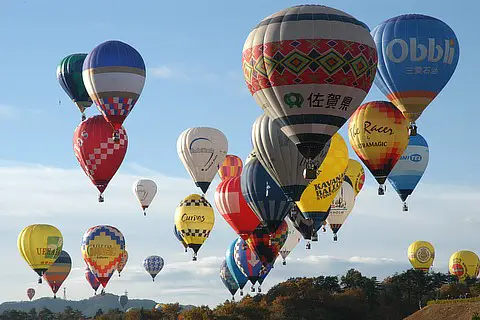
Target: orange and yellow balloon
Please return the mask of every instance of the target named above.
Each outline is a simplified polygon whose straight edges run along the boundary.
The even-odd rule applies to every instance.
[[[478,256],[474,252],[466,250],[463,250],[456,252],[450,257],[449,264],[449,272],[457,277],[460,281],[464,281],[468,278],[474,279],[478,276],[480,265],[480,261]]]
[[[379,184],[378,195],[384,195],[384,184],[389,174],[404,152],[409,142],[408,122],[404,116],[392,103],[384,101],[374,101],[361,105],[355,112],[350,119],[348,129],[350,144],[358,156],[371,172]]]
[[[220,167],[218,171],[219,177],[220,177],[222,181],[231,178],[241,175],[242,171],[243,164],[241,159],[237,156],[233,155],[227,155],[225,159]]]
[[[426,241],[414,241],[408,248],[408,258],[414,269],[417,270],[428,271],[432,265],[435,257],[435,253],[434,248],[432,244]]]

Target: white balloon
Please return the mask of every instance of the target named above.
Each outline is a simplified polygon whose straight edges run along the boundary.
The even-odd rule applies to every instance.
[[[347,218],[353,209],[355,202],[355,193],[352,185],[344,180],[340,189],[332,203],[330,208],[330,212],[326,220],[332,230],[334,234],[334,239],[336,242],[337,236],[336,234]]]
[[[205,193],[227,155],[228,149],[228,142],[224,134],[217,129],[206,127],[197,127],[195,128],[190,128],[181,133],[177,141],[177,152],[180,159],[188,172],[197,186]]]
[[[133,191],[145,213],[145,209],[149,207],[155,196],[157,191],[157,186],[154,181],[147,179],[141,179],[134,183]]]
[[[283,259],[283,263],[285,266],[286,262],[285,259],[291,252],[296,246],[299,242],[301,240],[302,236],[295,227],[292,221],[288,218],[285,219],[286,223],[287,221],[288,229],[287,238],[283,246],[279,252]]]

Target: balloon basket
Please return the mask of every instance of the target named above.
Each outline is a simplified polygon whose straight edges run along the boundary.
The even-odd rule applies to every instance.
[[[104,198],[103,194],[99,194],[98,201],[99,203],[103,203],[104,202]]]
[[[306,249],[309,250],[311,249],[311,244],[312,243],[308,242],[306,244]]]
[[[381,185],[379,185],[378,191],[378,195],[384,195],[385,193],[384,187]]]
[[[243,296],[243,291],[241,289],[240,294],[240,296]]]
[[[285,259],[282,263],[282,265],[286,265],[286,262]]]
[[[257,289],[258,293],[261,293],[262,292],[261,287],[258,287],[258,291]]]
[[[192,261],[197,261],[197,257],[195,253],[192,258]]]
[[[409,128],[409,135],[412,136],[416,136],[417,134],[417,127],[415,123],[412,123]]]
[[[408,208],[408,207],[406,203],[403,203],[403,211],[405,212],[409,211]]]
[[[82,121],[85,121],[86,119],[86,117],[84,113],[82,113]]]
[[[338,238],[336,234],[333,236],[333,240],[336,241],[338,240]]]
[[[255,292],[255,288],[252,286],[251,288],[251,292]]]
[[[119,142],[120,140],[120,135],[118,131],[119,130],[115,130],[113,134],[113,141],[115,142]]]
[[[38,284],[42,284],[42,279],[43,278],[39,277],[38,282]]]

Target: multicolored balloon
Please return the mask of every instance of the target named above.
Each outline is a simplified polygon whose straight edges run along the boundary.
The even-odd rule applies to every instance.
[[[243,296],[243,289],[248,281],[248,277],[244,275],[238,266],[235,260],[235,246],[237,242],[237,237],[226,250],[225,259],[228,268],[230,272],[238,286],[240,290],[240,295]]]
[[[29,299],[31,301],[35,295],[35,290],[34,288],[31,288],[27,289],[27,296]]]
[[[83,81],[90,97],[95,103],[106,121],[113,127],[115,140],[121,139],[122,124],[136,104],[144,87],[146,75],[146,70],[144,61],[138,51],[129,45],[120,41],[107,41],[97,46],[89,53],[84,62],[82,72]]]
[[[45,224],[33,224],[22,229],[18,237],[17,244],[20,254],[28,264],[39,276],[38,284],[41,284],[43,275],[57,259],[62,251],[63,243],[63,237],[60,231],[56,227]]]
[[[281,249],[285,243],[288,236],[288,225],[284,220],[283,222],[274,233],[270,233],[266,227],[260,226],[256,229],[252,235],[248,238],[247,243],[250,247],[257,255],[260,259],[263,264],[273,264],[275,261]]]
[[[252,293],[254,291],[253,285],[257,282],[258,278],[260,272],[262,267],[262,263],[255,251],[250,248],[242,238],[238,238],[235,245],[234,250],[234,256],[235,262],[241,271],[247,278],[252,284]]]
[[[408,248],[408,258],[410,262],[415,270],[428,271],[432,265],[435,257],[435,252],[434,248],[432,244],[426,241],[414,241]]]
[[[306,249],[310,249],[311,245],[309,240],[312,240],[312,236],[316,233],[315,229],[314,220],[305,218],[301,212],[300,212],[296,206],[295,206],[288,218],[284,220],[290,220],[293,224],[295,228],[302,236],[306,242]]]
[[[122,233],[115,227],[106,225],[93,226],[85,232],[82,239],[81,250],[83,258],[90,269],[105,289],[111,277],[120,263],[125,252],[125,239]]]
[[[217,187],[215,193],[215,202],[217,209],[225,220],[242,239],[246,240],[260,223],[259,219],[255,213],[247,203],[242,193],[241,184],[241,176],[223,180]]]
[[[231,294],[232,296],[232,300],[234,300],[234,296],[237,291],[238,291],[239,287],[229,269],[226,263],[226,262],[225,258],[222,262],[220,269],[220,277],[224,285]]]
[[[369,91],[375,77],[377,61],[376,47],[367,25],[342,11],[322,5],[300,5],[282,10],[265,18],[250,32],[243,47],[242,64],[246,83],[257,103],[272,119],[280,124],[284,133],[295,143],[302,154],[307,160],[307,168],[313,172],[313,160],[322,150],[330,139],[343,125],[361,103]]]
[[[279,253],[282,257],[283,261],[283,265],[286,265],[286,258],[297,245],[300,241],[302,237],[300,233],[295,227],[292,221],[288,218],[285,219],[285,220],[288,226],[287,238],[283,246],[279,252]]]
[[[265,114],[257,118],[252,127],[252,143],[257,158],[270,175],[282,189],[285,194],[290,201],[299,201],[302,194],[308,183],[304,176],[304,172],[306,161],[304,157],[298,150],[297,146],[282,132],[280,124],[274,121]],[[319,167],[324,159],[331,143],[328,141],[323,149],[314,159],[314,163],[315,169]]]
[[[59,256],[56,260],[43,275],[44,278],[47,282],[51,289],[54,294],[54,299],[56,299],[56,294],[65,280],[68,276],[70,272],[72,267],[72,263],[70,255],[65,251],[62,250]]]
[[[177,207],[174,216],[176,228],[177,228],[186,244],[194,251],[192,259],[193,261],[197,261],[197,255],[198,251],[209,235],[214,225],[215,218],[213,209],[210,203],[202,196],[196,194],[192,194],[183,199]]]
[[[69,55],[62,59],[60,63],[57,67],[56,73],[59,83],[65,92],[79,109],[82,115],[82,121],[86,119],[84,112],[87,108],[91,106],[93,102],[90,97],[84,85],[82,76],[83,64],[87,54],[81,53]]]
[[[85,277],[87,281],[90,285],[93,290],[94,290],[96,296],[96,293],[100,285],[100,283],[96,277],[92,272],[88,266],[86,266],[85,269]]]
[[[152,180],[148,179],[141,179],[135,182],[133,187],[133,191],[143,210],[144,215],[146,216],[146,210],[152,202],[157,192],[157,187],[156,183]]]
[[[122,163],[126,153],[128,144],[128,139],[127,134],[124,128],[118,129],[118,140],[116,143],[111,135],[111,128],[101,115],[91,117],[79,124],[75,130],[73,140],[74,153],[83,170],[100,192],[99,197],[99,202],[104,202],[103,193]]]
[[[429,149],[426,140],[419,134],[414,136],[410,136],[408,146],[388,176],[389,181],[399,196],[403,203],[403,211],[409,211],[406,202],[407,197],[410,196],[421,179],[427,167],[429,159]]]
[[[447,84],[455,71],[459,58],[459,43],[454,31],[444,22],[434,17],[418,14],[408,14],[391,18],[376,26],[371,32],[376,44],[379,58],[377,76],[375,82],[377,86],[386,96],[404,115],[410,123],[410,135],[415,135],[417,130],[415,122],[426,108]]]
[[[480,260],[477,254],[471,251],[465,250],[461,250],[451,255],[449,262],[449,272],[457,277],[460,281],[464,281],[468,278],[472,279],[476,279],[479,273],[480,265]]]
[[[257,291],[260,293],[262,292],[261,287],[261,286],[271,270],[272,270],[273,267],[272,264],[263,264],[262,268],[260,272],[258,280],[259,286]]]
[[[145,269],[147,273],[149,273],[152,278],[153,282],[155,278],[158,273],[163,269],[164,265],[164,261],[162,257],[154,255],[153,255],[146,257],[143,262],[144,269]]]
[[[128,259],[128,254],[127,250],[125,250],[121,260],[117,267],[117,271],[120,278],[121,274],[121,273],[125,267],[127,263]]]
[[[388,176],[408,145],[408,134],[407,121],[403,115],[392,103],[384,101],[372,101],[364,104],[354,113],[350,119],[348,128],[350,144],[357,155],[370,171],[379,184],[378,195],[384,195],[384,184]]]
[[[232,155],[227,155],[224,160],[218,171],[219,176],[222,181],[231,178],[235,177],[240,176],[242,171],[243,165],[242,161],[238,156]]]
[[[291,210],[293,203],[289,201],[282,190],[262,165],[257,158],[254,158],[245,165],[241,178],[241,190],[246,201],[258,218],[267,229],[271,233],[275,232],[282,223]]]
[[[206,127],[199,127],[197,128],[190,128],[182,132],[177,141],[177,153],[184,166],[197,186],[201,189],[205,195],[215,175],[224,161],[228,151],[228,142],[224,134],[218,129]]]

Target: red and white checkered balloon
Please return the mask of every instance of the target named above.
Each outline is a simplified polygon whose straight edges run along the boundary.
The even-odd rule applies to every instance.
[[[112,129],[102,116],[98,115],[89,118],[78,125],[74,133],[73,144],[75,154],[83,170],[100,192],[102,194],[119,168],[125,156],[128,144],[127,134],[123,126],[119,131],[119,141],[115,143],[112,134]]]

